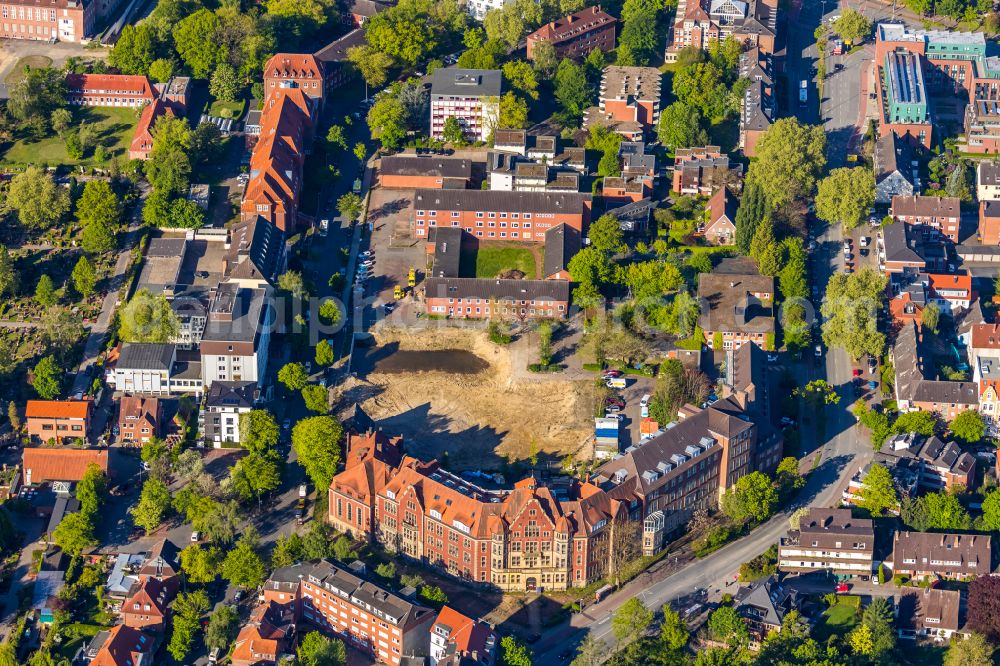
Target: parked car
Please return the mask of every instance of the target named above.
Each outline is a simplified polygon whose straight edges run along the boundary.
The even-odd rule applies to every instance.
[[[818,344],[816,345],[815,346],[814,353],[817,358],[821,357],[823,354],[822,344]]]
[[[375,263],[375,259],[369,259],[362,261],[360,265],[365,268],[369,268],[373,267]]]
[[[860,249],[859,253],[861,257],[865,257],[869,256],[869,249],[865,248],[861,248],[863,249]]]
[[[200,532],[196,531],[192,532],[190,540],[193,542],[197,542],[200,541]]]
[[[846,238],[843,242],[843,249],[845,253],[849,252],[851,249],[851,240]]]
[[[605,405],[610,407],[611,406],[616,406],[620,409],[625,407],[625,401],[619,397],[615,396],[610,396],[605,399]]]
[[[854,368],[853,371],[853,377],[860,377],[862,374],[862,370],[859,368]]]
[[[780,419],[780,421],[781,425],[786,426],[791,426],[795,425],[795,421],[791,418],[786,416]]]
[[[359,253],[359,257],[362,259],[368,259],[374,256],[374,251],[370,250],[366,250]]]
[[[835,592],[839,594],[847,593],[850,588],[849,584],[845,583],[838,583],[835,588]]]
[[[863,235],[860,239],[860,245],[862,248],[866,248],[869,246],[870,242],[870,238]]]
[[[773,363],[774,363],[778,362],[779,358],[778,354],[776,353],[768,353],[767,356],[767,361]]]
[[[622,371],[615,369],[609,369],[604,371],[603,371],[601,375],[602,379],[609,379],[621,377],[624,373]]]

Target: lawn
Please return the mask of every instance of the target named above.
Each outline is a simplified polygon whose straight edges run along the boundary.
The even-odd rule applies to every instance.
[[[505,246],[485,246],[481,245],[476,253],[475,260],[475,276],[479,278],[493,278],[506,271],[514,269],[524,274],[527,279],[535,279],[537,275],[535,256],[531,250],[523,247]]]
[[[73,109],[75,123],[85,122],[98,126],[97,143],[106,147],[109,157],[127,156],[128,148],[138,121],[138,111],[130,108],[108,108],[80,107]],[[39,141],[31,141],[21,138],[10,145],[0,158],[0,164],[37,164],[44,163],[51,166],[62,164],[75,165],[81,164],[88,165],[93,164],[92,150],[83,159],[75,160],[67,155],[64,141],[54,134]]]
[[[831,607],[823,613],[822,619],[815,628],[815,639],[824,645],[829,637],[834,635],[845,636],[858,624],[857,606],[845,603],[838,603]]]
[[[39,69],[45,68],[52,65],[52,59],[41,55],[31,55],[20,58],[8,74],[4,82],[8,85],[13,85],[22,79],[26,68]]]
[[[228,119],[238,119],[242,117],[246,108],[246,100],[238,100],[235,102],[227,102],[220,100],[216,100],[211,105],[208,112],[210,116]]]

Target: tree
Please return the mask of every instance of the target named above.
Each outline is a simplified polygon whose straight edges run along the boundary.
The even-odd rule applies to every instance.
[[[363,201],[360,196],[352,192],[348,192],[340,197],[337,203],[338,211],[351,222],[357,221],[360,217],[363,207]]]
[[[76,205],[76,216],[83,226],[82,245],[86,251],[93,254],[105,252],[115,248],[114,228],[120,223],[123,212],[122,204],[108,182],[103,180],[90,180],[85,184],[83,192]]]
[[[319,314],[320,320],[327,325],[335,325],[341,318],[341,310],[336,300],[332,298],[327,298],[320,303]]]
[[[853,359],[859,359],[865,354],[880,356],[885,345],[885,335],[878,330],[877,318],[888,278],[872,268],[864,268],[853,274],[836,273],[828,281],[826,296],[821,306],[823,318],[822,332],[824,342],[829,346],[843,347]]]
[[[294,532],[286,537],[282,537],[277,540],[271,555],[271,568],[278,568],[290,565],[304,558],[304,546],[302,538]]]
[[[940,318],[940,308],[934,301],[926,304],[921,313],[920,322],[923,328],[937,334]]]
[[[994,577],[987,573],[977,578],[969,584],[967,595],[967,617],[969,626],[976,632],[984,636],[989,641],[995,644],[1000,637],[1000,577]]]
[[[870,655],[878,659],[888,654],[895,648],[896,640],[896,632],[893,626],[893,611],[888,602],[885,598],[875,598],[864,610],[862,617],[863,626],[870,628],[871,650]]]
[[[922,504],[927,518],[927,523],[924,529],[957,530],[968,529],[972,523],[968,513],[959,500],[957,496],[945,492],[927,493],[916,501]]]
[[[739,479],[735,485],[726,492],[722,499],[722,510],[732,521],[738,524],[751,519],[761,523],[771,515],[778,499],[776,491],[768,477],[760,472],[754,472]]]
[[[200,625],[200,618],[211,606],[207,594],[203,589],[192,592],[179,594],[172,604],[173,614],[174,613],[171,637],[167,650],[176,661],[183,661],[189,652]]]
[[[63,371],[53,355],[48,355],[41,359],[33,368],[31,384],[37,394],[44,400],[54,400],[62,391]]]
[[[265,564],[255,550],[256,534],[251,538],[244,534],[233,549],[228,552],[222,565],[221,572],[222,576],[232,584],[246,588],[255,588],[263,582],[266,576]]]
[[[254,409],[240,415],[239,424],[240,444],[251,453],[264,453],[273,449],[278,444],[280,433],[278,424],[274,416],[268,411],[264,409]]]
[[[982,504],[982,511],[983,513],[980,524],[980,529],[987,531],[1000,531],[1000,489],[995,488],[985,494]]]
[[[239,625],[239,614],[235,607],[222,605],[211,615],[205,634],[205,644],[210,649],[225,650],[237,636]]]
[[[61,220],[70,208],[69,195],[65,189],[56,185],[50,176],[39,167],[30,166],[23,172],[11,178],[7,195],[7,205],[17,212],[20,223],[29,228],[42,229],[50,227]]]
[[[866,624],[862,624],[849,634],[849,641],[853,654],[863,657],[870,657],[874,656],[874,648],[872,632],[871,628]]]
[[[296,271],[287,270],[278,277],[278,287],[283,290],[291,294],[297,298],[302,298],[306,296],[307,292],[301,272]]]
[[[201,584],[215,581],[222,558],[222,552],[217,546],[203,547],[198,544],[192,544],[180,551],[181,567],[188,582]]]
[[[587,78],[585,68],[568,58],[564,58],[559,64],[555,77],[554,90],[555,98],[562,109],[568,123],[575,125],[579,123],[585,108],[589,105],[593,92]]]
[[[72,272],[72,279],[74,287],[78,294],[85,298],[90,296],[94,291],[96,284],[96,276],[93,266],[86,256],[81,256],[74,268]]]
[[[256,498],[259,502],[262,496],[278,488],[281,481],[281,458],[275,450],[262,453],[251,453],[238,461],[230,470],[230,479],[232,487],[238,496],[244,501]]]
[[[109,64],[121,71],[122,74],[133,75],[148,74],[155,57],[156,49],[153,33],[149,26],[142,24],[127,24],[121,31],[118,39],[108,57]]]
[[[825,133],[821,126],[802,125],[796,118],[783,118],[776,121],[761,138],[757,145],[757,158],[750,166],[747,176],[747,186],[755,183],[761,187],[766,205],[772,210],[811,193],[826,162],[825,153]]]
[[[513,89],[534,100],[539,99],[538,90],[538,81],[535,73],[530,64],[522,60],[513,60],[505,63],[502,68],[503,76]]]
[[[331,344],[328,339],[323,339],[317,344],[315,354],[315,361],[318,366],[323,367],[328,367],[332,365],[335,359],[335,355]]]
[[[532,50],[533,61],[534,69],[545,78],[550,78],[556,71],[559,63],[557,54],[554,46],[551,41],[544,40],[536,43]]]
[[[10,400],[7,404],[7,417],[13,431],[16,433],[21,430],[22,424],[18,409],[17,404],[14,400]]]
[[[465,144],[465,134],[461,123],[457,117],[449,116],[445,121],[442,132],[442,137],[444,141],[460,146]]]
[[[299,666],[343,666],[346,662],[346,652],[343,642],[337,639],[327,638],[315,630],[306,634],[300,642],[296,651]]]
[[[574,282],[587,283],[598,285],[611,281],[614,275],[612,267],[604,253],[600,252],[592,247],[584,247],[571,259],[567,267]]]
[[[909,412],[899,415],[892,427],[892,434],[900,434],[914,432],[927,437],[934,435],[938,424],[936,417],[932,412],[917,411]]]
[[[217,99],[227,102],[235,102],[239,95],[241,88],[237,73],[233,66],[226,62],[221,62],[216,67],[211,77],[209,88],[210,94]]]
[[[532,652],[530,648],[515,637],[511,635],[506,635],[501,640],[501,647],[503,651],[503,663],[507,666],[532,666]]]
[[[367,45],[347,49],[347,59],[351,64],[361,75],[366,85],[376,88],[381,87],[387,79],[387,72],[393,63],[390,56]]]
[[[861,500],[859,505],[870,512],[874,516],[881,516],[899,508],[899,499],[890,473],[884,465],[878,464],[872,464],[864,479],[863,484],[859,492]]]
[[[66,553],[73,556],[79,556],[85,549],[95,546],[98,542],[93,533],[94,528],[91,516],[82,512],[67,514],[53,532],[53,541]]]
[[[15,296],[19,281],[19,276],[9,252],[5,246],[0,245],[0,297],[7,296]]]
[[[406,136],[406,109],[399,100],[389,96],[383,96],[374,103],[367,115],[367,122],[373,137],[379,139],[384,147],[391,150],[397,148]]]
[[[326,388],[318,385],[307,385],[302,388],[301,392],[306,408],[313,412],[324,414],[329,412],[329,402]]]
[[[778,277],[782,295],[787,299],[806,299],[809,294],[809,288],[807,274],[807,265],[806,250],[802,239],[798,237],[790,237],[783,240],[782,244],[786,258],[784,265],[778,273]]]
[[[204,212],[200,206],[194,201],[184,198],[175,198],[170,204],[168,222],[170,227],[186,229],[197,229],[202,227],[204,223]]]
[[[67,108],[57,108],[51,113],[50,122],[53,130],[61,137],[68,130],[72,123],[72,114]]]
[[[296,452],[300,463],[317,488],[326,489],[335,473],[341,457],[340,442],[343,431],[341,424],[332,416],[317,416],[300,420],[294,427],[292,433],[292,445]]]
[[[91,463],[87,467],[76,488],[75,497],[80,503],[80,512],[92,517],[96,515],[106,496],[107,488],[107,477],[98,465]]]
[[[861,41],[870,34],[872,27],[871,21],[865,16],[854,9],[849,8],[840,14],[839,18],[832,25],[833,31],[847,42],[854,43]]]
[[[36,117],[44,130],[45,121],[55,109],[66,106],[67,88],[65,76],[60,70],[49,67],[37,68],[25,67],[23,76],[8,87],[7,109],[16,120],[23,122]]]
[[[174,73],[175,66],[172,60],[165,58],[158,58],[151,63],[149,69],[149,76],[154,82],[163,83],[168,82]],[[116,47],[119,45],[116,42]]]
[[[775,239],[773,222],[769,219],[764,219],[757,227],[755,234],[751,242],[750,255],[757,262],[759,272],[763,275],[774,277],[781,270],[783,256],[782,247]]]
[[[631,15],[628,20],[624,20],[621,32],[619,36],[618,59],[619,64],[627,64],[642,66],[649,64],[657,45],[658,39],[657,12],[649,9]],[[623,60],[623,53],[627,54]]]
[[[829,384],[826,380],[819,379],[810,381],[801,389],[796,389],[795,393],[805,399],[808,403],[814,407],[839,403],[841,397],[837,393],[834,387]]]
[[[576,655],[569,666],[601,666],[607,655],[607,646],[604,642],[594,638],[593,633],[587,632],[583,640],[577,648]]]
[[[875,184],[873,172],[866,168],[840,168],[832,170],[828,176],[819,182],[817,195],[815,199],[816,213],[819,218],[831,223],[842,223],[845,229],[853,229],[864,221],[875,200]]]
[[[730,648],[739,649],[748,644],[750,638],[748,629],[746,624],[737,612],[732,606],[722,606],[711,613],[708,622],[709,635],[714,639],[726,643]]]
[[[972,632],[965,639],[957,638],[952,641],[944,657],[943,666],[992,666],[995,649],[981,634]]]
[[[678,612],[672,609],[669,604],[665,604],[662,609],[663,617],[660,635],[661,641],[665,647],[672,651],[678,651],[685,647],[689,638],[689,631],[687,625],[681,618]]]
[[[180,322],[163,294],[153,296],[147,289],[143,288],[138,290],[120,312],[118,320],[119,326],[119,336],[123,342],[135,342],[166,343],[176,339],[180,331]]]
[[[632,597],[620,606],[614,613],[611,620],[612,631],[619,645],[630,642],[639,637],[652,622],[654,618],[653,612],[645,607],[638,598]]]
[[[667,106],[661,113],[657,131],[658,138],[668,150],[675,151],[680,148],[686,148],[706,145],[709,141],[708,136],[702,126],[702,116],[698,109],[679,101]]]
[[[56,291],[52,280],[47,274],[43,274],[37,283],[34,297],[36,302],[44,308],[52,307],[58,300],[58,295]]]
[[[949,429],[954,437],[967,444],[977,443],[983,439],[986,430],[985,423],[981,415],[976,410],[965,410],[956,416],[954,420],[949,424]]]
[[[727,102],[728,88],[724,81],[724,72],[712,62],[702,62],[679,68],[675,73],[673,83],[673,91],[678,100],[700,111],[704,117],[715,123],[725,118],[729,109]]]
[[[748,183],[744,190],[740,205],[737,211],[735,222],[736,229],[735,236],[735,242],[737,249],[742,255],[749,256],[752,241],[756,234],[757,227],[767,215],[767,207],[763,188],[757,183]]]
[[[496,126],[492,129],[502,128],[515,129],[521,129],[525,128],[529,125],[528,118],[529,111],[527,102],[522,98],[512,92],[508,92],[499,98],[499,109]]]
[[[623,244],[623,232],[617,217],[611,214],[605,214],[592,224],[588,233],[591,247],[600,253],[611,254],[621,251]]]
[[[146,480],[143,486],[138,504],[131,509],[134,523],[145,530],[148,535],[158,528],[169,511],[171,504],[171,500],[169,488],[163,480],[151,477]]]
[[[698,404],[707,398],[710,388],[707,377],[699,371],[686,368],[677,359],[668,359],[661,364],[654,392],[650,401],[649,410],[650,416],[661,423],[668,423],[674,420],[680,407],[688,403]]]
[[[308,375],[303,364],[296,362],[292,362],[283,366],[278,373],[278,381],[282,383],[290,391],[300,391],[306,384],[308,380]]]
[[[367,153],[367,148],[363,142],[359,142],[355,144],[353,151],[354,156],[361,162],[363,167]]]
[[[219,18],[207,9],[200,9],[180,21],[173,30],[175,47],[182,60],[191,70],[194,77],[204,79],[225,57],[224,46],[214,38],[219,27]]]

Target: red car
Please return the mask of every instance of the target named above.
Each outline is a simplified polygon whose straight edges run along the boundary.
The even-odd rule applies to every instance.
[[[835,592],[839,594],[843,593],[847,593],[849,590],[849,585],[846,583],[838,583],[835,588]]]
[[[856,377],[860,377],[862,374],[862,370],[859,368],[854,368],[853,371],[853,376]]]
[[[619,370],[615,369],[611,369],[603,371],[601,377],[604,379],[617,378],[623,376],[623,372]]]

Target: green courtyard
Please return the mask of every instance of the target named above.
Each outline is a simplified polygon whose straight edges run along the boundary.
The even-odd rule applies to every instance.
[[[80,123],[91,124],[97,128],[97,145],[104,146],[109,157],[122,157],[127,158],[129,146],[138,122],[139,110],[130,108],[107,108],[79,107],[73,109],[74,122],[78,127]],[[51,166],[60,165],[94,165],[93,150],[81,159],[73,159],[66,152],[65,142],[54,134],[37,141],[24,138],[19,138],[7,147],[0,157],[0,165],[46,164]]]
[[[523,273],[526,279],[536,279],[540,271],[539,267],[542,260],[542,248],[537,248],[537,257],[534,250],[512,244],[480,244],[477,250],[471,250],[463,252],[460,273],[464,276],[474,276],[478,278],[493,278],[513,270]]]

